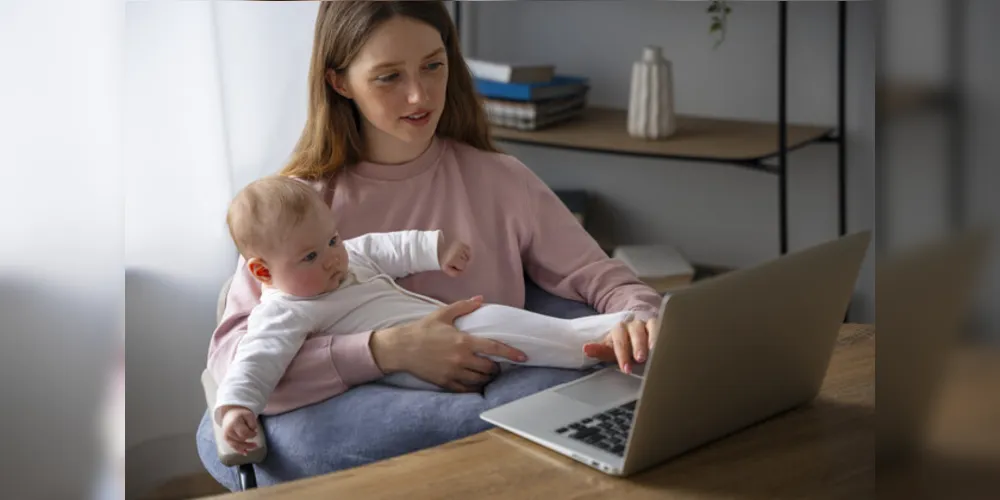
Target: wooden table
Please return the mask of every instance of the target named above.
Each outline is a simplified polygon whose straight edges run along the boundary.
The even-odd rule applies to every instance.
[[[638,475],[623,479],[611,477],[501,430],[495,429],[444,445],[352,469],[275,486],[224,496],[233,499],[283,498],[308,499],[398,498],[410,500],[424,498],[462,499],[487,498],[524,500],[534,498],[612,499],[711,498],[873,498],[875,489],[874,425],[875,413],[875,327],[864,325],[845,325],[842,329],[820,396],[811,405],[792,411],[674,459]]]

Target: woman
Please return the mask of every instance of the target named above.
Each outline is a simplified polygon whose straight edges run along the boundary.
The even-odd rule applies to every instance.
[[[599,312],[634,311],[636,320],[616,327],[602,341],[584,347],[587,354],[630,371],[633,364],[643,362],[654,339],[649,337],[661,298],[617,261],[609,259],[549,188],[518,160],[498,152],[489,140],[488,125],[459,49],[455,27],[441,2],[324,2],[319,5],[309,79],[309,111],[304,131],[283,174],[303,179],[322,191],[334,209],[343,239],[371,232],[440,228],[472,245],[474,259],[460,278],[450,278],[441,273],[421,273],[398,281],[401,286],[451,304],[418,322],[399,327],[335,337],[318,332],[307,341],[275,390],[263,414],[270,454],[257,473],[261,483],[292,479],[364,463],[453,439],[487,427],[477,417],[483,410],[582,375],[567,370],[517,369],[494,380],[496,365],[481,355],[494,355],[516,360],[522,353],[498,342],[474,338],[454,329],[454,319],[479,307],[470,297],[482,295],[486,302],[521,307],[525,305],[525,275],[549,293],[589,305]],[[220,381],[246,327],[247,316],[261,292],[240,261],[222,320],[210,342],[209,367]],[[454,392],[436,395],[367,384],[395,371],[405,371]],[[209,421],[203,419],[198,446],[206,466],[224,484],[233,485],[231,475],[216,460]]]

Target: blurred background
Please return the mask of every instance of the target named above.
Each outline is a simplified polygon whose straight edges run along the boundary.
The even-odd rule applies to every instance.
[[[139,498],[169,479],[202,472],[193,437],[205,405],[199,381],[214,320],[215,296],[237,261],[223,221],[227,201],[245,183],[279,169],[305,121],[305,77],[317,2],[0,0],[0,381],[2,385],[0,474],[3,498],[124,498]],[[858,283],[850,320],[876,323],[883,262],[905,262],[906,256],[960,242],[969,229],[993,234],[999,222],[1000,65],[996,55],[1000,4],[994,0],[848,1],[845,38],[846,229],[874,229],[877,241]],[[778,8],[775,1],[731,2],[723,41],[718,44],[707,2],[524,2],[449,2],[460,22],[466,57],[555,64],[559,71],[589,78],[588,106],[627,107],[630,69],[646,44],[660,45],[673,64],[677,112],[721,119],[775,121],[778,108]],[[696,262],[731,268],[749,266],[779,256],[778,185],[770,173],[722,165],[554,149],[531,143],[500,143],[556,189],[590,193],[589,230],[604,244],[672,244]],[[1000,345],[1000,250],[989,243],[966,280],[946,280],[962,270],[950,261],[925,277],[902,265],[908,288],[888,286],[887,311],[904,317],[940,297],[963,296],[962,316],[934,331],[922,332],[893,317],[878,318],[878,335],[892,364],[880,370],[879,395],[893,404],[896,392],[943,387],[953,374],[962,381],[916,410],[944,413],[942,428],[966,431],[936,442],[928,430],[917,449],[943,449],[922,469],[897,464],[896,489],[919,470],[935,470],[941,481],[916,485],[932,492],[960,476],[975,494],[983,471],[995,471],[1000,405],[977,407],[966,402],[996,402],[1000,395],[994,352]],[[790,124],[835,127],[838,119],[838,2],[802,0],[788,5],[787,113]],[[788,248],[793,251],[838,236],[837,147],[827,140],[788,154]],[[900,354],[911,346],[943,346],[939,356],[927,358]],[[961,348],[976,355],[948,363],[944,354]]]

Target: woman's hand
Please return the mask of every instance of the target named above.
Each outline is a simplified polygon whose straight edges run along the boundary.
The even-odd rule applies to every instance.
[[[623,372],[632,373],[631,362],[644,363],[648,358],[649,350],[655,345],[657,330],[656,318],[652,318],[646,321],[634,320],[627,323],[623,322],[616,325],[608,335],[599,342],[584,345],[584,352],[590,357],[598,359],[604,362],[616,361]]]
[[[526,361],[526,354],[497,341],[472,336],[455,329],[454,324],[456,318],[474,311],[482,304],[482,296],[471,299],[460,301],[441,308],[419,321],[398,327],[373,332],[370,342],[371,351],[376,363],[384,373],[406,371],[417,377],[455,392],[473,392],[492,379],[497,370],[497,364],[482,356],[497,356],[520,362]]]

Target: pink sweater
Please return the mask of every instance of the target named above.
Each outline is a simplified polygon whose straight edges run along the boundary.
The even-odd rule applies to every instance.
[[[367,233],[413,229],[428,230],[439,229],[472,245],[472,258],[469,268],[457,279],[438,272],[419,273],[396,281],[401,287],[448,303],[482,294],[486,303],[524,307],[524,271],[542,288],[558,296],[588,303],[601,313],[634,310],[640,320],[656,315],[661,298],[655,291],[641,283],[625,265],[609,259],[558,198],[532,171],[510,155],[484,152],[449,139],[436,139],[420,157],[401,166],[363,163],[348,168],[338,179],[332,202],[342,238],[347,239]],[[277,414],[327,399],[351,388],[383,377],[369,350],[370,331],[333,335],[319,331],[311,334],[274,390],[263,414]],[[240,340],[247,330],[247,317],[260,298],[260,286],[249,274],[241,257],[229,294],[223,318],[214,332],[209,345],[208,364],[216,380],[222,380]]]

